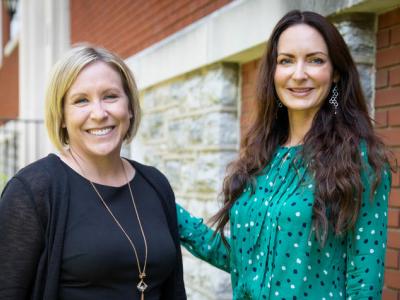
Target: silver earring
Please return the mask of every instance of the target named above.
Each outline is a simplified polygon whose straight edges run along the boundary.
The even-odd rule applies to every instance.
[[[339,94],[338,90],[336,85],[335,84],[332,90],[332,94],[329,100],[329,103],[333,106],[334,110],[334,114],[336,115],[337,113],[337,109],[339,105],[337,99],[337,98]]]
[[[282,103],[278,98],[277,103],[278,107],[281,108],[283,107],[283,104]]]

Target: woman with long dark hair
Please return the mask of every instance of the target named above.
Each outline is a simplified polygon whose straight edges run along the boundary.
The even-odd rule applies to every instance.
[[[233,299],[380,299],[383,281],[388,199],[391,177],[384,145],[375,134],[361,88],[357,70],[345,42],[335,27],[325,18],[317,13],[293,11],[285,15],[274,28],[261,61],[257,84],[257,116],[243,140],[238,159],[229,165],[223,188],[224,205],[214,218],[217,228],[215,233],[206,227],[201,220],[191,216],[182,208],[178,206],[178,219],[182,244],[195,255],[231,273]],[[229,221],[230,237],[225,239],[224,232]]]

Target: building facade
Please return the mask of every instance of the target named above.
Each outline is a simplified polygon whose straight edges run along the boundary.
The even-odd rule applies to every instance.
[[[0,149],[4,154],[0,164],[0,170],[5,178],[16,169],[53,150],[45,135],[43,125],[44,89],[50,67],[65,50],[77,43],[90,42],[116,52],[124,58],[134,73],[140,90],[144,117],[136,139],[125,151],[130,157],[157,167],[167,175],[174,189],[178,201],[195,213],[206,218],[217,212],[219,195],[226,165],[237,155],[241,136],[251,121],[254,110],[254,86],[257,67],[268,37],[275,23],[290,9],[312,10],[329,17],[335,24],[348,44],[359,69],[365,95],[368,100],[371,114],[376,120],[376,131],[383,136],[396,157],[400,158],[400,0],[328,0],[318,1],[296,0],[174,0],[104,0],[100,1],[88,0],[19,0],[18,11],[11,16],[4,1],[1,8],[2,44],[0,52],[0,91],[3,98],[0,102],[0,118],[13,120],[1,123]],[[394,173],[390,200],[387,256],[383,299],[400,299],[400,174]],[[184,253],[185,277],[189,299],[230,299],[229,276]]]

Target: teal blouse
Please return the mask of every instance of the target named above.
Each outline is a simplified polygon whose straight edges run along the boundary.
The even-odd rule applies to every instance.
[[[335,236],[330,230],[325,246],[321,248],[312,225],[312,209],[314,198],[314,183],[299,155],[301,146],[279,147],[270,163],[256,179],[256,188],[252,194],[250,187],[245,188],[243,193],[230,210],[230,252],[223,244],[219,235],[212,239],[213,231],[204,224],[202,219],[196,218],[178,205],[177,210],[181,243],[194,255],[231,274],[233,299],[320,299],[380,299],[383,283],[388,201],[391,177],[389,169],[383,170],[381,183],[376,190],[371,201],[370,192],[374,174],[367,160],[366,147],[361,146],[361,155],[364,162],[361,175],[363,186],[362,205],[356,225],[352,232],[342,236]]]

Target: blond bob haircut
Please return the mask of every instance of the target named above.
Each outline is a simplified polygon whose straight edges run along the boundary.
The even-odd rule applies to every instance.
[[[129,108],[132,113],[132,116],[128,130],[124,139],[125,142],[129,143],[137,132],[140,123],[141,115],[137,86],[133,75],[129,68],[122,59],[115,54],[105,49],[89,45],[79,45],[74,47],[63,56],[54,66],[50,74],[50,77],[46,92],[45,122],[50,139],[59,152],[63,152],[69,143],[68,132],[63,126],[64,120],[64,99],[68,91],[80,72],[88,65],[98,61],[106,63],[116,70],[120,74],[124,90],[129,100]]]

